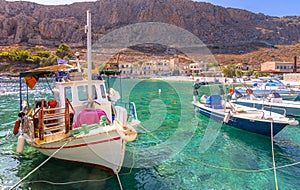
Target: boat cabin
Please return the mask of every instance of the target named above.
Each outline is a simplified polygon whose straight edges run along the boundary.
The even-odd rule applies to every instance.
[[[88,99],[88,84],[87,80],[80,80],[76,81],[60,82],[55,82],[54,87],[54,98],[57,102],[57,106],[62,108],[65,104],[65,100],[68,99],[73,107],[75,111],[75,118],[80,111],[88,107],[90,103]],[[109,119],[113,118],[112,117],[111,107],[111,103],[108,99],[108,98],[105,85],[104,80],[92,80],[92,100],[94,105],[92,106],[95,108],[103,109],[106,113]]]

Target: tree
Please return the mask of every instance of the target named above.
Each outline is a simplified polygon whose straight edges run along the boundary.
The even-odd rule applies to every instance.
[[[57,63],[57,58],[59,58],[55,55],[51,54],[50,56],[46,58],[47,57],[41,58],[40,65],[41,66],[43,67],[46,66],[56,65]]]
[[[208,70],[213,67],[219,67],[220,65],[218,63],[214,62],[215,63],[210,63],[206,64],[206,70]]]
[[[223,74],[224,74],[225,77],[231,77],[235,76],[236,65],[232,64],[228,64],[230,65],[227,65],[223,67],[222,66],[222,70],[221,68]]]
[[[237,77],[241,77],[243,74],[244,73],[240,70],[235,70],[235,74]]]
[[[247,76],[250,76],[254,74],[254,70],[252,69],[251,69],[245,72],[246,77]]]
[[[72,56],[72,54],[70,48],[67,44],[63,43],[59,45],[58,49],[57,49],[55,54],[57,54],[55,55],[62,59],[65,57],[71,58]]]
[[[174,76],[179,76],[180,75],[180,71],[178,70],[174,70],[172,74]]]

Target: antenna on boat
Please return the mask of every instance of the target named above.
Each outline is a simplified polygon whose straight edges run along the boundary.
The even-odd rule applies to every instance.
[[[88,72],[88,97],[90,104],[92,101],[92,88],[91,84],[92,80],[92,69],[91,52],[91,14],[90,10],[87,10],[87,24],[86,28],[87,36],[87,54]]]
[[[120,72],[120,99],[122,103],[122,78],[121,73],[123,73],[119,70]],[[119,66],[120,53],[118,53],[116,64],[117,63],[118,70],[120,67]]]
[[[79,54],[80,56],[79,52],[77,52],[75,53],[76,59],[76,61],[78,72],[81,72],[81,69],[79,61]]]

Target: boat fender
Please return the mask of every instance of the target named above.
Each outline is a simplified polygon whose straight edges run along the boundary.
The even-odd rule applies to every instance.
[[[24,149],[24,147],[25,139],[23,135],[22,134],[18,137],[17,146],[17,150],[16,148],[17,153],[22,153]]]
[[[18,134],[18,133],[20,126],[21,120],[22,119],[18,118],[15,123],[14,127],[13,132],[14,135]]]
[[[228,123],[231,115],[230,116],[230,112],[229,112],[227,113],[226,113],[224,118],[223,121],[224,123]]]
[[[251,89],[247,89],[246,92],[246,94],[250,95],[254,93],[253,92]]]

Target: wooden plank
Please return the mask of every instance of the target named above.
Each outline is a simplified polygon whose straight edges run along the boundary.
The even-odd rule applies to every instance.
[[[59,126],[48,127],[44,129],[45,132],[49,132],[57,130],[63,129],[66,127],[63,125],[57,125]]]
[[[45,113],[47,111],[51,111],[64,110],[66,108],[57,107],[59,108],[48,108],[44,109]]]
[[[69,134],[65,134],[64,131],[59,131],[59,132],[48,134],[44,136],[44,140],[40,140],[39,138],[36,138],[35,141],[37,144],[43,144],[53,142],[59,141],[63,139],[65,139],[69,137]]]
[[[63,125],[64,123],[64,121],[60,121],[62,122],[57,122],[44,124],[45,127],[49,127],[59,125]]]
[[[45,114],[44,119],[44,120],[55,119],[59,119],[57,118],[65,116],[65,113],[63,112],[61,113],[47,114]]]

